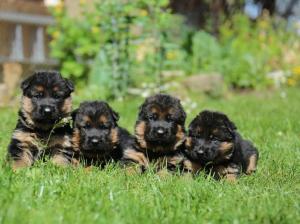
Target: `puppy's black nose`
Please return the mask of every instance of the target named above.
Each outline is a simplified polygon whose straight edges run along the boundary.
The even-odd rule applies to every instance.
[[[156,129],[156,134],[160,136],[164,135],[166,131],[165,130],[164,128],[160,127]]]
[[[203,155],[204,153],[205,152],[201,149],[199,149],[195,152],[199,155]]]
[[[47,116],[52,114],[54,110],[53,107],[47,106],[42,106],[42,109],[41,107],[43,115]]]
[[[92,137],[91,139],[90,137],[90,144],[94,146],[96,146],[100,143],[100,139],[96,137]]]

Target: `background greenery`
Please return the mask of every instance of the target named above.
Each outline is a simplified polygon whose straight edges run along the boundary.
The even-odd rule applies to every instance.
[[[253,141],[260,151],[260,157],[257,173],[251,176],[242,176],[236,184],[219,181],[201,175],[193,179],[176,175],[161,177],[151,172],[141,175],[126,176],[124,171],[116,167],[109,167],[103,171],[98,169],[86,170],[82,168],[66,169],[54,167],[47,163],[37,164],[33,167],[14,173],[8,168],[4,166],[0,169],[0,223],[184,223],[300,223],[300,217],[300,135],[300,122],[299,118],[300,108],[300,96],[297,89],[292,88],[285,91],[272,92],[268,91],[255,92],[238,96],[229,95],[225,98],[215,100],[197,95],[191,95],[191,101],[200,105],[188,113],[188,122],[201,110],[205,108],[224,111],[234,120],[243,136]],[[120,124],[132,130],[137,115],[138,107],[142,102],[143,98],[133,98],[125,103],[118,101],[111,101],[113,108],[121,114]],[[17,111],[10,108],[1,110],[0,115],[1,123],[0,130],[13,130],[16,123]],[[12,131],[2,131],[0,135],[0,158],[5,158],[6,150]],[[74,98],[76,107],[80,101],[90,98],[77,93]]]
[[[212,35],[212,13],[205,12],[207,16],[202,30],[187,26],[183,17],[172,13],[168,6],[169,0],[135,0],[131,1],[113,0],[96,0],[92,7],[81,0],[81,15],[75,18],[70,17],[63,5],[59,5],[52,10],[57,22],[54,26],[49,28],[49,32],[53,39],[51,43],[52,56],[59,60],[63,76],[71,78],[79,84],[101,86],[98,91],[105,98],[118,98],[126,96],[132,87],[139,88],[146,83],[151,83],[158,87],[169,81],[163,74],[167,71],[172,74],[182,74],[186,77],[196,74],[218,73],[224,77],[228,87],[236,89],[258,89],[269,88],[277,84],[294,86],[299,84],[300,76],[300,58],[298,53],[300,49],[300,40],[293,29],[288,29],[285,21],[275,16],[270,16],[267,11],[254,22],[241,13],[241,8],[229,11],[228,15],[220,15],[220,23],[216,34]],[[280,78],[273,77],[267,74],[278,71],[282,74]],[[240,1],[237,1],[234,5],[240,5]]]
[[[193,179],[185,176],[159,176],[150,171],[142,175],[127,176],[121,168],[110,166],[103,170],[96,168],[88,170],[81,167],[64,169],[55,167],[48,163],[37,163],[33,167],[14,173],[3,162],[0,171],[0,223],[184,223],[300,223],[300,105],[299,84],[300,80],[299,39],[292,30],[287,30],[285,22],[266,13],[256,21],[251,21],[237,10],[230,11],[230,15],[222,16],[218,30],[212,29],[211,13],[205,11],[206,22],[201,30],[186,26],[184,18],[171,12],[168,8],[168,0],[102,0],[98,0],[91,9],[81,0],[81,15],[75,18],[68,15],[62,4],[52,9],[56,22],[55,26],[48,29],[52,37],[51,54],[59,61],[62,74],[76,82],[76,90],[73,98],[75,108],[84,100],[106,99],[121,116],[120,124],[132,132],[139,106],[147,95],[161,91],[179,96],[188,115],[187,124],[200,110],[207,109],[219,110],[228,114],[236,124],[244,137],[253,141],[259,150],[260,156],[257,173],[251,176],[242,176],[235,184],[219,181],[200,175]],[[182,83],[193,75],[199,75],[217,73],[224,78],[227,88],[239,91],[223,91],[221,97],[213,98],[191,91],[187,91]],[[17,118],[17,107],[0,109],[0,157],[4,160],[8,143]],[[167,78],[166,73],[174,75]],[[242,2],[238,0],[230,2]]]

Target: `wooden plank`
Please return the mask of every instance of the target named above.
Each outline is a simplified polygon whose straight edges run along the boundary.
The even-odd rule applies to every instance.
[[[0,21],[5,21],[13,23],[31,24],[34,25],[49,25],[54,24],[55,20],[50,16],[37,15],[25,13],[15,12],[4,11],[0,10]]]

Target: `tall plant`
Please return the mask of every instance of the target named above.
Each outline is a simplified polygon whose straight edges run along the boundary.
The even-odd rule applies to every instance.
[[[56,8],[53,13],[58,22],[48,30],[53,38],[51,45],[52,55],[60,61],[63,74],[76,80],[80,80],[94,84],[101,84],[101,88],[102,94],[106,97],[119,97],[124,95],[131,84],[134,75],[138,75],[138,68],[147,66],[146,73],[156,77],[158,85],[161,83],[161,71],[165,65],[166,53],[170,45],[169,42],[172,35],[168,35],[171,22],[176,20],[176,16],[172,14],[168,8],[169,0],[95,0],[93,6],[81,4],[81,15],[77,18],[71,18],[63,7]],[[143,58],[139,57],[141,44],[146,42],[151,42],[151,46],[148,46],[148,53]]]

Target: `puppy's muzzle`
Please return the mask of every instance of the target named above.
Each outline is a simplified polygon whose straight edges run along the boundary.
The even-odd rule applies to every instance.
[[[49,117],[53,116],[53,115],[55,112],[55,108],[53,106],[47,105],[42,105],[40,109],[40,113],[45,117]]]
[[[160,137],[164,136],[167,132],[167,130],[163,127],[157,127],[152,131],[154,131],[154,135],[158,137]]]
[[[96,147],[102,144],[103,144],[104,140],[103,138],[96,136],[91,136],[93,137],[89,137],[88,140],[88,145],[94,147]]]
[[[153,124],[151,130],[151,135],[154,137],[159,139],[169,137],[170,133],[170,125],[166,122],[157,122]]]

